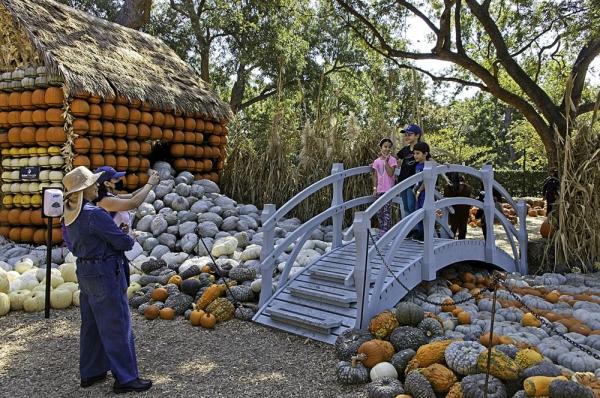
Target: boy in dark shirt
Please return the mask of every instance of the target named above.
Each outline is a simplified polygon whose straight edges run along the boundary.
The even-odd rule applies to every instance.
[[[415,124],[410,124],[400,132],[404,134],[406,145],[397,154],[398,161],[401,162],[400,169],[400,173],[398,179],[398,183],[410,177],[415,174],[416,163],[414,158],[413,149],[415,144],[421,140],[422,132],[421,128]],[[404,210],[404,217],[415,211],[415,196],[411,189],[405,189],[401,194]]]

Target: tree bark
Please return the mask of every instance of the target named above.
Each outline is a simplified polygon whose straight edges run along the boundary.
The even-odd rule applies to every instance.
[[[115,23],[137,30],[147,24],[150,18],[152,4],[153,0],[125,0],[123,5],[117,16]]]
[[[231,109],[234,114],[238,112],[242,103],[245,91],[247,80],[248,72],[244,63],[239,63],[236,74],[236,80],[232,88],[231,92],[230,101],[230,105]]]

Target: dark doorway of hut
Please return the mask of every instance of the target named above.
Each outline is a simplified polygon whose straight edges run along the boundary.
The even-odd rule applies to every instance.
[[[171,154],[170,148],[172,143],[160,141],[156,141],[152,146],[152,150],[148,158],[152,167],[157,161],[161,161],[168,162],[173,168],[175,158]]]

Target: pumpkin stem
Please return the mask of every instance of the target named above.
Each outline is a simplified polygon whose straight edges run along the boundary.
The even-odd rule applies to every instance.
[[[353,368],[357,366],[357,364],[367,359],[367,358],[366,354],[360,353],[357,354],[351,357],[351,365]]]

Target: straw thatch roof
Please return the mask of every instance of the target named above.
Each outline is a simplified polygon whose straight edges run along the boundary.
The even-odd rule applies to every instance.
[[[1,43],[11,37],[15,40],[22,40],[23,35],[11,31],[11,27],[17,26],[28,38],[48,69],[64,77],[66,90],[69,95],[85,92],[106,97],[118,95],[147,102],[163,110],[179,110],[190,113],[198,112],[208,119],[221,120],[230,118],[229,105],[219,99],[185,62],[178,57],[173,50],[160,40],[150,35],[115,24],[50,0],[0,0],[0,41],[0,48],[6,48],[7,43]],[[33,59],[38,58],[22,54],[27,50],[20,46],[21,58]],[[12,16],[13,21],[7,21],[8,15]]]

